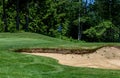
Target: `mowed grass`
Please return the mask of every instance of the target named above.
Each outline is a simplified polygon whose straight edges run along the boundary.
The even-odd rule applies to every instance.
[[[32,33],[0,33],[0,78],[120,78],[120,70],[116,70],[100,69],[87,68],[79,67],[74,67],[62,65],[58,64],[58,62],[57,60],[46,57],[35,56],[26,54],[17,53],[13,52],[15,49],[26,48],[78,48],[83,48],[87,47],[90,48],[97,47],[105,45],[120,45],[119,43],[93,43],[77,42],[72,42],[59,39],[53,38],[38,34]]]

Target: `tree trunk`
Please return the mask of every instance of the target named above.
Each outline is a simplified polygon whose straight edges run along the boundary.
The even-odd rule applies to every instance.
[[[80,20],[80,6],[79,7],[79,14],[78,19],[79,19],[78,32],[78,40],[81,40],[82,35],[81,31],[82,33],[81,29]],[[81,4],[80,0],[79,1],[79,5],[82,5]]]
[[[25,21],[26,19],[25,31],[28,31],[29,21],[29,0],[27,0],[26,6],[27,4],[26,8],[27,12],[26,10]]]
[[[8,32],[7,19],[6,14],[5,1],[6,0],[3,0],[3,15],[4,27],[4,31],[7,32]]]
[[[19,0],[17,0],[16,5],[16,14],[17,12],[16,17],[16,29],[19,30]]]
[[[109,0],[109,18],[112,22],[112,16],[111,18],[112,14],[111,11],[112,13],[112,0]]]
[[[88,2],[87,0],[85,1],[84,10],[84,15],[86,15],[87,14],[87,10]]]

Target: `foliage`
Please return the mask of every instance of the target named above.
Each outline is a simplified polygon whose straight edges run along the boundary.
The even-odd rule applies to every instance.
[[[84,35],[85,33],[87,37],[92,41],[103,41],[107,42],[112,41],[112,42],[119,41],[119,30],[116,26],[115,28],[115,25],[111,24],[113,23],[109,21],[106,21],[102,22],[98,25],[94,27],[92,27],[84,32]],[[111,34],[111,32],[112,32],[112,33]]]
[[[0,32],[11,32],[26,31],[38,33],[51,36],[54,37],[59,37],[60,35],[65,36],[69,38],[77,39],[78,35],[78,31],[80,31],[81,39],[81,40],[85,40],[90,41],[90,39],[86,39],[92,37],[87,35],[82,33],[85,31],[95,27],[96,26],[101,24],[101,22],[106,22],[105,20],[111,21],[112,23],[115,27],[114,31],[119,31],[116,29],[120,29],[120,21],[119,23],[120,17],[120,9],[119,11],[120,5],[120,1],[118,0],[43,0],[2,0],[1,2],[0,0]],[[99,40],[96,40],[96,38],[97,37],[93,36],[95,40],[92,41],[105,41],[105,40],[101,38],[102,37],[101,35]],[[109,36],[107,40],[110,41],[118,41],[116,37],[114,40],[114,37],[111,38],[113,38],[112,40]],[[62,31],[60,32],[59,33],[58,29],[60,25],[62,27]],[[80,28],[79,30],[79,26],[80,24]],[[101,30],[104,30],[104,26],[103,29]],[[119,33],[115,34],[118,35],[118,34]],[[3,1],[4,1],[4,5],[3,2]],[[110,32],[113,33],[115,32]]]

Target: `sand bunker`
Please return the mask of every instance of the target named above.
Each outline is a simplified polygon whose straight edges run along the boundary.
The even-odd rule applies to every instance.
[[[115,47],[104,47],[102,48],[97,50],[96,52],[88,54],[66,54],[50,53],[27,53],[30,54],[44,56],[53,58],[58,60],[60,64],[72,66],[81,67],[88,67],[97,68],[112,69],[120,69],[120,49],[119,49]]]

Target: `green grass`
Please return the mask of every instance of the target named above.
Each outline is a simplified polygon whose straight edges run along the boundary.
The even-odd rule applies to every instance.
[[[58,64],[57,60],[46,57],[43,57],[30,55],[18,53],[13,52],[14,49],[27,48],[39,48],[37,47],[46,48],[75,48],[88,47],[90,48],[97,47],[105,45],[120,45],[119,43],[88,43],[64,41],[64,40],[53,38],[38,34],[32,33],[0,33],[0,78],[120,78],[120,70],[111,70],[87,68],[78,67],[74,67],[66,66]]]

